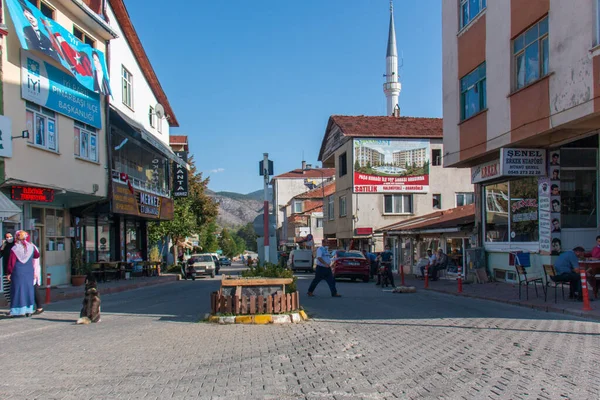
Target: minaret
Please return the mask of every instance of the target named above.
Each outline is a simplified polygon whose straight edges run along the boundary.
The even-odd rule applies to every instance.
[[[390,20],[386,59],[386,81],[383,86],[387,101],[387,116],[390,116],[394,114],[394,110],[399,104],[399,95],[401,90],[401,86],[398,75],[398,57],[396,43],[396,39],[393,12],[393,0],[390,0]]]

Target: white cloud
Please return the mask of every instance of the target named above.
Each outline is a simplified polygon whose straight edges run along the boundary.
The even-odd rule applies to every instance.
[[[217,169],[213,169],[208,172],[212,173],[221,173],[225,171],[225,169],[223,168],[215,168]]]

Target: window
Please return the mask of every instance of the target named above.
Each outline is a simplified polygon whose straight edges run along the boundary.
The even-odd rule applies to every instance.
[[[302,201],[296,200],[293,203],[293,213],[302,213],[303,209],[302,205],[303,207]]]
[[[432,166],[439,166],[443,165],[441,163],[441,149],[434,149],[433,148],[431,157],[432,159]]]
[[[515,88],[518,89],[548,74],[549,53],[548,26],[548,17],[546,17],[534,25],[525,32],[513,40],[513,53],[515,69]]]
[[[151,105],[149,108],[149,123],[151,127],[155,127],[155,114],[154,109]]]
[[[467,25],[482,11],[486,8],[486,4],[487,0],[460,0],[460,25],[461,29]]]
[[[461,79],[460,83],[461,95],[461,120],[464,120],[487,108],[486,97],[486,63],[484,62],[474,70]]]
[[[317,218],[316,221],[316,227],[319,228],[323,228],[323,218]]]
[[[485,242],[539,242],[538,207],[538,195],[537,178],[533,177],[485,186],[485,214],[486,229]]]
[[[133,78],[130,72],[122,65],[122,98],[123,104],[132,109],[133,109],[133,87],[132,89],[133,82]]]
[[[46,17],[50,19],[54,19],[54,9],[44,2],[39,0],[28,0],[30,4],[31,4],[40,10],[42,14]]]
[[[328,201],[328,216],[329,220],[334,220],[335,216],[334,211],[334,198],[333,196],[329,196]]]
[[[95,47],[95,40],[81,30],[75,26],[73,28],[73,35],[77,38],[82,42],[91,46],[91,47]]]
[[[474,204],[474,193],[470,192],[466,192],[464,193],[456,193],[456,206],[458,207],[467,205],[472,204]]]
[[[30,132],[29,143],[42,148],[53,151],[58,152],[57,139],[56,114],[52,111],[29,102],[26,102],[26,122],[27,130]]]
[[[588,148],[584,149],[580,148],[567,148],[560,151],[560,181],[556,183],[560,186],[561,224],[561,228],[595,228],[597,223],[597,213],[596,209],[597,199],[596,167],[597,153],[596,149]]]
[[[432,197],[432,205],[433,209],[441,209],[441,194],[433,194]]]
[[[347,153],[343,153],[338,157],[339,171],[339,177],[345,176],[347,173]]]
[[[60,210],[47,208],[42,208],[32,207],[32,215],[35,220],[35,224],[44,225],[45,233],[45,247],[46,251],[65,251],[65,223],[64,210]]]
[[[340,217],[344,217],[347,215],[346,204],[346,196],[341,196],[339,199],[339,209]]]
[[[157,131],[160,133],[162,133],[162,118],[157,118]]]
[[[412,195],[396,194],[392,195],[384,195],[384,214],[407,214],[413,212],[413,202]]]
[[[77,157],[94,162],[98,162],[98,150],[97,131],[92,127],[81,123],[75,120],[74,135],[74,153]]]

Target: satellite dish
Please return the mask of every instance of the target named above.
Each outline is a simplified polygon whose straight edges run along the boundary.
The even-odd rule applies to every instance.
[[[157,103],[155,107],[155,114],[159,117],[157,118],[161,119],[164,117],[165,113],[164,107],[159,103]]]

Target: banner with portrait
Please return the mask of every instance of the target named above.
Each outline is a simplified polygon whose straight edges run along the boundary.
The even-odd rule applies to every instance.
[[[105,95],[111,95],[110,84],[104,53],[82,42],[69,31],[55,21],[44,16],[41,11],[25,0],[6,0],[7,5],[19,40],[23,49],[40,52],[53,59],[71,73],[81,85],[91,91]]]

